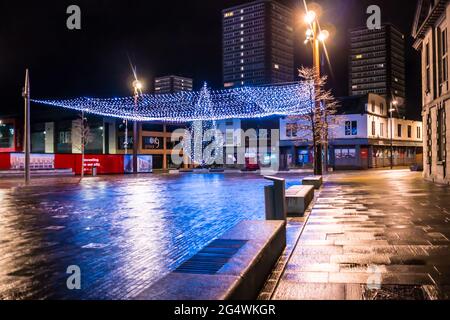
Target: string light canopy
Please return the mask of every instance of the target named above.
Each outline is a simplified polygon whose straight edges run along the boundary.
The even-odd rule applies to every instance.
[[[199,92],[182,92],[171,94],[160,94],[154,95],[144,94],[138,97],[137,106],[133,97],[113,98],[104,99],[83,97],[79,98],[62,100],[32,100],[33,102],[50,106],[75,110],[98,115],[138,121],[168,121],[173,122],[204,121],[240,118],[259,118],[274,115],[297,115],[302,114],[310,107],[312,99],[311,94],[311,83],[299,82],[293,84],[256,87],[244,87],[222,90],[211,90],[205,85]],[[205,91],[207,91],[208,103],[206,109],[203,99],[205,99]]]

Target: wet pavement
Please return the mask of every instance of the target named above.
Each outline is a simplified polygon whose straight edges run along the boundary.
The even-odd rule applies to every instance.
[[[87,178],[79,185],[76,178],[36,179],[30,187],[17,187],[20,180],[10,180],[0,179],[0,299],[131,299],[188,259],[210,242],[243,220],[264,220],[264,186],[271,184],[260,176],[251,174],[182,174],[173,175],[111,176],[107,177]],[[68,290],[66,284],[69,275],[66,271],[72,264],[81,268],[81,290]],[[286,176],[294,183],[299,181],[299,174]]]
[[[441,186],[424,181],[419,173],[413,173],[405,170],[391,171],[369,171],[335,174],[329,177],[314,206],[297,245],[283,272],[272,298],[276,300],[316,300],[320,299],[333,300],[347,300],[408,299],[421,300],[450,299],[450,187]]]

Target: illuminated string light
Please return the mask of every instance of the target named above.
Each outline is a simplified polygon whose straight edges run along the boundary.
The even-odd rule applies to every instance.
[[[35,103],[85,112],[97,115],[140,121],[156,121],[189,122],[197,120],[206,121],[239,118],[259,118],[274,115],[295,115],[302,114],[310,105],[310,84],[304,82],[285,85],[278,85],[258,87],[244,87],[225,90],[210,90],[206,86],[199,92],[182,92],[171,94],[150,95],[146,94],[140,96],[137,108],[133,97],[113,98],[104,99],[84,97],[64,100],[31,100]],[[204,104],[199,103],[207,90],[210,103],[208,108],[204,108]]]
[[[213,164],[215,157],[220,153],[222,144],[223,146],[223,141],[216,141],[218,146],[214,150],[212,154],[205,154],[204,151],[206,147],[210,142],[204,140],[208,131],[213,131],[217,130],[217,124],[215,120],[196,120],[191,123],[189,132],[190,136],[190,139],[184,139],[191,142],[190,149],[184,148],[184,150],[190,150],[190,155],[191,159],[195,164],[203,166]],[[196,110],[202,110],[206,114],[210,113],[213,106],[210,92],[207,87],[206,82],[198,95],[200,95],[198,100]],[[216,139],[217,137],[212,138]]]

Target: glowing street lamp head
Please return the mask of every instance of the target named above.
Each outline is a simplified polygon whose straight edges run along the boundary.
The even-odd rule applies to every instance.
[[[314,11],[310,10],[309,10],[305,16],[305,22],[308,24],[310,24],[314,22],[316,18],[316,13]]]
[[[141,91],[143,89],[143,85],[139,80],[135,80],[134,82],[133,80],[133,87],[136,91],[137,90]]]
[[[329,37],[330,35],[328,31],[326,30],[322,30],[319,35],[318,38],[318,40],[322,42],[326,41]]]

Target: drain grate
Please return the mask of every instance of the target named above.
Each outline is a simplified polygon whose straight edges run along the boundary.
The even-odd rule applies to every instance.
[[[201,274],[207,274],[211,275],[215,274],[248,242],[245,240],[222,240],[218,239],[213,241],[203,249],[190,259],[185,262],[173,272],[178,273]]]

